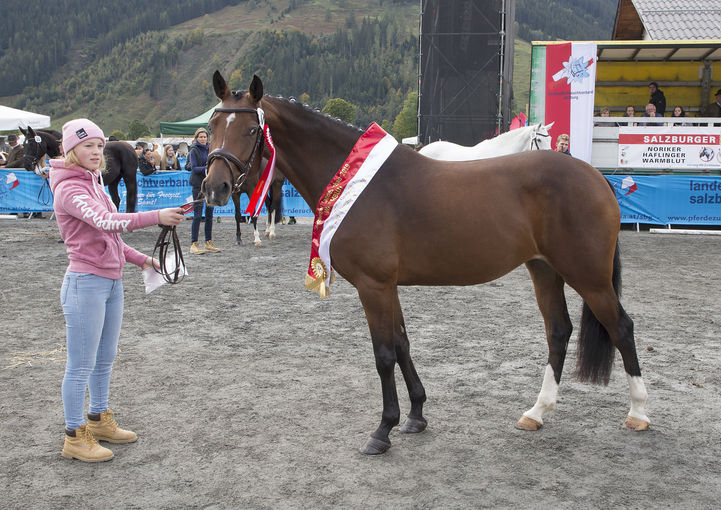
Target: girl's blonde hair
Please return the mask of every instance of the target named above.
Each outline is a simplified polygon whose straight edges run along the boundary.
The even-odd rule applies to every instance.
[[[66,164],[83,168],[80,163],[75,153],[73,148],[65,155],[64,161],[65,159]],[[103,154],[101,155],[100,164],[98,170],[102,173],[106,173],[106,161]]]
[[[194,136],[194,140],[197,140],[198,136],[201,132],[204,132],[209,138],[209,134],[208,131],[203,127],[199,127],[195,132]]]
[[[163,170],[167,170],[167,162],[168,154],[167,154],[169,149],[173,149],[173,145],[166,145],[163,150],[163,155],[161,159],[161,169]],[[172,159],[173,161],[173,167],[174,167],[177,160],[177,156],[178,155],[174,154]]]

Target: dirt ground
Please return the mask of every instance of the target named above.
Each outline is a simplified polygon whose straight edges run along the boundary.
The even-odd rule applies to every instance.
[[[111,446],[116,455],[113,461],[94,465],[62,459],[63,421],[60,387],[64,369],[64,322],[58,294],[67,261],[54,222],[47,219],[0,220],[1,294],[0,397],[0,508],[129,508],[136,509],[315,508],[716,508],[721,497],[721,312],[721,236],[658,235],[625,231],[621,235],[625,308],[634,320],[639,356],[649,394],[650,431],[635,434],[620,427],[629,408],[628,387],[619,356],[607,388],[574,382],[576,338],[572,337],[558,404],[538,433],[515,430],[514,423],[534,403],[541,384],[547,353],[542,323],[524,267],[493,283],[465,288],[402,288],[401,296],[415,364],[426,388],[428,429],[419,435],[391,434],[393,448],[384,456],[368,458],[357,451],[380,420],[381,394],[363,311],[353,287],[341,279],[331,286],[331,297],[323,301],[302,286],[310,244],[310,220],[280,228],[276,239],[254,248],[250,228],[244,225],[245,246],[235,246],[232,219],[216,224],[214,238],[222,253],[187,257],[190,276],[178,286],[167,285],[145,296],[139,269],[129,265],[125,272],[125,319],[111,389],[111,405],[120,423],[139,433],[137,444]],[[143,251],[151,252],[158,230],[153,228],[123,236],[126,242]],[[569,308],[576,327],[580,316],[580,299],[568,288]],[[407,392],[397,369],[402,414],[408,412]],[[190,221],[178,228],[182,240],[189,240]]]

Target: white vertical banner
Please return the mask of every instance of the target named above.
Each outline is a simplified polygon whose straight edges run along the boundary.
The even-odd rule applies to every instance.
[[[555,122],[552,128],[553,144],[554,149],[557,136],[564,133],[570,135],[570,152],[575,157],[590,163],[593,133],[593,122],[597,48],[595,42],[575,42],[569,43],[546,45],[546,80],[545,123]]]

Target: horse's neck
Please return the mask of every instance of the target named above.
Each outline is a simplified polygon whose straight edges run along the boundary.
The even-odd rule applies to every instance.
[[[283,100],[265,97],[263,103],[267,123],[270,129],[277,152],[278,165],[303,198],[311,207],[315,207],[321,195],[332,178],[344,162],[361,133],[353,128],[314,112],[303,106]]]

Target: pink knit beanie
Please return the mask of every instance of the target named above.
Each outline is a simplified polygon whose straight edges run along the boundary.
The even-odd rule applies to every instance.
[[[72,120],[65,123],[62,128],[62,144],[65,155],[66,154],[85,139],[100,138],[105,145],[105,137],[103,131],[94,123],[87,119],[82,118]]]

